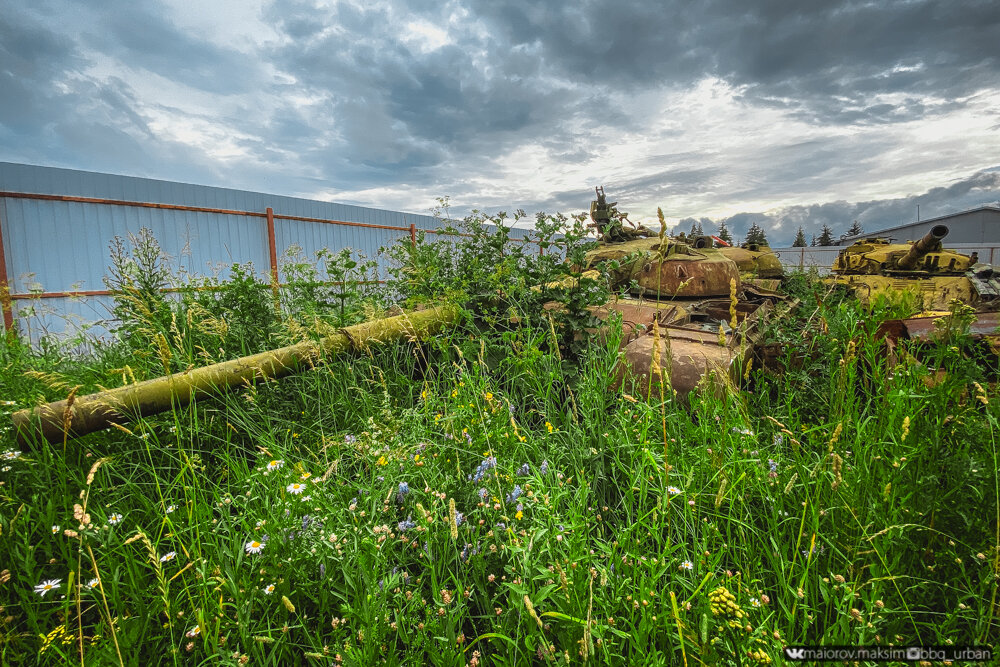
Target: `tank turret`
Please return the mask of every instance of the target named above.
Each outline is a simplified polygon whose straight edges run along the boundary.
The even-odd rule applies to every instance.
[[[894,243],[885,238],[873,237],[860,240],[840,251],[832,266],[832,282],[852,287],[860,299],[866,303],[876,295],[912,291],[919,295],[923,309],[931,311],[946,311],[953,298],[980,307],[990,302],[995,307],[999,293],[992,267],[976,266],[978,257],[975,253],[971,256],[943,248],[942,241],[950,231],[943,225],[937,225],[916,242]]]
[[[857,241],[840,252],[833,264],[832,271],[839,275],[885,275],[890,276],[923,275],[961,275],[970,269],[975,262],[972,257],[953,251],[943,249],[941,242],[948,234],[948,227],[936,224],[924,237],[915,242],[907,243],[893,243],[883,238],[869,238]]]
[[[718,248],[721,253],[735,262],[744,278],[749,279],[775,279],[782,278],[784,274],[782,265],[776,253],[767,245],[752,243],[745,243],[740,246],[730,246]]]
[[[741,284],[740,272],[736,264],[719,251],[704,243],[703,239],[697,238],[690,244],[666,237],[653,237],[613,243],[603,243],[587,254],[585,268],[589,269],[609,260],[619,261],[620,265],[612,276],[615,287],[633,286],[632,293],[636,296],[665,299],[698,299],[708,297],[729,297],[732,289],[740,290]]]

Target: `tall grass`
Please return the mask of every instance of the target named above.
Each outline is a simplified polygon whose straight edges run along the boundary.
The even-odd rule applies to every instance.
[[[58,446],[18,446],[8,429],[0,484],[0,659],[6,664],[375,664],[506,665],[542,663],[738,665],[782,663],[781,647],[796,644],[994,644],[1000,631],[997,406],[985,363],[960,325],[945,343],[919,351],[903,344],[890,352],[875,333],[880,322],[906,306],[885,302],[868,308],[801,275],[792,280],[803,306],[767,330],[768,339],[784,343],[784,373],[755,369],[744,389],[645,401],[640,387],[616,386],[620,326],[572,358],[553,340],[554,326],[528,312],[487,323],[482,304],[461,326],[433,340],[377,349],[357,358],[332,358],[302,375],[253,387]],[[160,360],[128,358],[120,346],[83,360],[41,355],[13,339],[0,349],[0,380],[11,410],[68,393],[69,389],[129,382],[128,372],[155,376]],[[319,334],[323,304],[316,304],[311,334],[306,321],[279,317],[269,341]],[[327,321],[364,312],[362,299],[336,299]],[[467,282],[454,293],[485,293]],[[52,591],[36,592],[37,585],[53,580]]]

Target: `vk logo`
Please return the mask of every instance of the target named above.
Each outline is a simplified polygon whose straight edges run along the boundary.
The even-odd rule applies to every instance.
[[[784,650],[787,658],[791,660],[805,660],[805,650],[802,648],[794,648],[786,647]]]

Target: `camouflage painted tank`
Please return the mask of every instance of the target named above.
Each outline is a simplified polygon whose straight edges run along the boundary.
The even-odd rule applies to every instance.
[[[1000,283],[992,267],[979,263],[976,254],[970,256],[942,248],[942,241],[950,231],[943,225],[937,225],[917,242],[893,243],[889,239],[872,237],[860,240],[842,250],[833,263],[831,283],[845,285],[852,288],[864,303],[880,294],[910,291],[920,296],[922,309],[926,311],[945,311],[953,298],[982,309],[992,309],[997,305],[1000,294]]]
[[[742,277],[746,280],[762,281],[755,284],[774,290],[777,281],[784,277],[783,267],[776,253],[774,253],[768,245],[752,243],[745,243],[739,246],[726,246],[719,248],[721,253],[736,263]]]
[[[593,269],[605,264],[615,289],[628,293],[598,309],[598,316],[605,320],[615,314],[622,315],[624,334],[622,342],[625,363],[620,370],[620,380],[629,372],[637,379],[637,387],[650,391],[659,377],[654,359],[658,359],[665,385],[684,397],[710,375],[716,387],[725,385],[743,373],[753,345],[756,323],[762,309],[770,306],[781,295],[744,285],[738,265],[715,246],[711,237],[698,237],[687,243],[641,228],[627,229],[621,224],[608,228],[607,219],[614,220],[613,204],[608,204],[598,189],[598,200],[592,204],[591,215],[599,234],[599,246],[586,255],[584,269]]]

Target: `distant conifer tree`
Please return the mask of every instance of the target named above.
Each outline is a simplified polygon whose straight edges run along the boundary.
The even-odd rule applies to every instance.
[[[764,230],[755,222],[751,226],[747,233],[745,243],[750,244],[766,245],[768,244]]]
[[[794,241],[791,247],[806,247],[807,243],[802,226],[800,226]]]
[[[824,224],[821,229],[821,232],[817,240],[817,245],[822,246],[833,246],[835,243],[832,231],[828,225]]]
[[[720,222],[718,234],[717,233],[718,238],[728,243],[732,244],[733,238],[724,221]]]
[[[850,228],[847,230],[846,235],[849,236],[859,236],[864,234],[864,230],[861,224],[856,220],[855,220]]]

